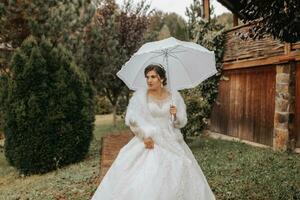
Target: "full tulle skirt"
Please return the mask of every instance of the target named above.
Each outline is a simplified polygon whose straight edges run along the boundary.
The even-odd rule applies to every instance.
[[[135,136],[122,148],[101,182],[91,200],[215,200],[215,197],[199,165],[187,144],[182,140],[176,140],[172,138],[162,138],[155,141],[153,149],[146,149],[142,140]]]

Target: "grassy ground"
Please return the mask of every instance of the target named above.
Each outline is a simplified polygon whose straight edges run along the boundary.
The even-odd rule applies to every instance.
[[[217,140],[201,136],[193,139],[189,146],[190,146],[218,200],[293,200],[300,199],[300,154],[277,153],[271,150],[254,147],[242,143]],[[113,128],[110,123],[110,116],[104,117],[97,117],[95,135],[90,151],[85,160],[79,163],[65,167],[57,171],[38,176],[23,177],[19,175],[17,171],[10,167],[5,160],[3,153],[0,148],[0,200],[5,199],[14,199],[51,200],[55,199],[88,200],[94,192],[97,187],[97,178],[99,175],[99,165],[100,157],[99,153],[101,136],[120,130],[125,128],[123,123],[119,122],[117,128]]]
[[[119,120],[117,127],[113,128],[111,124],[111,116],[97,116],[95,125],[94,138],[91,145],[90,150],[85,160],[79,163],[67,166],[54,172],[52,172],[42,175],[36,175],[28,177],[23,177],[13,168],[9,166],[4,157],[3,149],[0,148],[0,200],[18,200],[16,199],[25,200],[52,200],[56,199],[63,200],[67,199],[82,200],[88,200],[95,190],[97,186],[97,178],[99,177],[100,147],[101,149],[100,142],[101,138],[106,134],[120,130],[125,128],[123,123]]]
[[[266,149],[255,147],[239,142],[233,142],[202,137],[202,138],[195,140],[190,146],[195,156],[206,176],[217,198],[221,200],[296,200],[300,200],[300,155],[293,153],[294,154],[276,152],[271,149]]]

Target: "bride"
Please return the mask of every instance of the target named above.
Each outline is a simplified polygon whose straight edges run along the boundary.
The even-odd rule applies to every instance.
[[[93,196],[91,200],[215,200],[215,197],[201,169],[193,155],[190,149],[184,141],[180,129],[186,125],[187,121],[186,110],[186,106],[183,99],[178,91],[171,92],[166,87],[166,73],[164,69],[161,65],[153,64],[146,67],[144,71],[148,88],[135,91],[129,102],[126,113],[125,120],[126,125],[130,127],[135,136],[121,149],[116,158],[104,177]]]

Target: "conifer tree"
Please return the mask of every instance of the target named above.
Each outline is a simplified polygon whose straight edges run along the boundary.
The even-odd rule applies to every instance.
[[[49,39],[42,38],[38,40],[33,37],[29,37],[24,41],[19,49],[15,53],[12,59],[11,66],[11,76],[8,81],[7,98],[5,102],[4,119],[5,147],[5,155],[10,164],[18,169],[25,174],[44,173],[65,165],[82,160],[88,151],[92,136],[94,125],[94,109],[93,105],[94,90],[87,76],[81,69],[77,67],[71,54],[61,45],[53,45]]]

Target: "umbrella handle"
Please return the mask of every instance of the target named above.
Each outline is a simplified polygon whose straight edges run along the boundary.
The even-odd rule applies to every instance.
[[[174,116],[175,115],[171,114],[171,118],[172,124],[174,121]]]
[[[175,117],[175,115],[171,114],[171,122],[174,123]],[[171,105],[170,106],[174,105],[172,92],[171,94]]]

